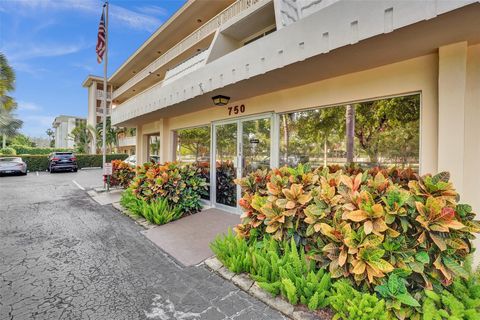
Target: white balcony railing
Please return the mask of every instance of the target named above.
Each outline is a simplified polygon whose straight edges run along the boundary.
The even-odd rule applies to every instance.
[[[173,68],[167,71],[165,75],[165,79],[163,80],[164,84],[169,83],[197,69],[203,65],[208,55],[208,51],[203,51],[199,53],[184,61]]]
[[[132,136],[134,137],[120,137],[118,140],[118,145],[119,147],[134,146],[136,145],[136,136]]]
[[[265,0],[238,0],[203,25],[178,43],[162,55],[136,74],[116,90],[114,92],[114,98],[118,97],[139,82],[179,55],[215,31],[225,23],[251,7]]]
[[[100,108],[96,108],[96,112],[97,116],[102,116],[103,114],[103,107],[98,107]],[[111,108],[107,108],[106,113],[107,116],[110,116],[111,114]]]
[[[97,99],[99,100],[103,99],[104,93],[104,91],[102,90],[97,90]],[[111,100],[111,92],[107,92],[107,99],[110,100]]]

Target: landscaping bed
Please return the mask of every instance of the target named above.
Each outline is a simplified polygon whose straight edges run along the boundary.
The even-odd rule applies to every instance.
[[[160,164],[147,163],[134,169],[127,166],[116,164],[113,171],[112,180],[116,185],[129,186],[122,195],[120,204],[134,216],[141,216],[151,223],[161,225],[178,219],[184,216],[195,213],[200,211],[202,207],[201,202],[201,197],[207,193],[207,185],[205,180],[201,175],[200,169],[194,165],[182,165],[174,162],[170,163]],[[132,176],[132,170],[135,172]]]
[[[217,257],[232,274],[246,274],[273,297],[279,296],[293,305],[302,306],[318,314],[319,310],[324,318],[331,314],[333,319],[480,319],[480,289],[479,274],[471,270],[471,241],[480,230],[480,226],[470,206],[458,203],[459,197],[445,173],[420,177],[411,170],[385,170],[375,169],[364,171],[354,168],[329,168],[313,170],[305,166],[285,168],[256,172],[238,181],[244,193],[239,202],[244,211],[242,223],[235,228],[236,235],[230,234],[218,238],[210,245]]]

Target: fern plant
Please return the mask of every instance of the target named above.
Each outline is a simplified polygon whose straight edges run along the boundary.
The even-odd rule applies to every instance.
[[[378,299],[376,295],[360,292],[354,289],[352,285],[349,281],[343,279],[333,283],[332,295],[327,299],[331,307],[336,313],[332,320],[342,319],[343,320],[386,320],[390,319],[384,299]]]

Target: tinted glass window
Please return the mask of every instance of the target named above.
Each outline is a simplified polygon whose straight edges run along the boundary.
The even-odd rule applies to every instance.
[[[280,164],[294,166],[300,163],[308,163],[315,167],[326,165],[342,165],[350,162],[355,163],[363,167],[384,166],[396,166],[403,167],[408,166],[418,170],[419,162],[420,128],[420,95],[411,95],[407,96],[376,100],[342,106],[329,107],[280,115]]]

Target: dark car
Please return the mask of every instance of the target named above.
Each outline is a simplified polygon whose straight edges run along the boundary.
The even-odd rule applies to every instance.
[[[72,152],[53,152],[49,157],[48,172],[52,173],[56,171],[70,171],[77,172],[78,168],[77,162],[77,158],[75,156]]]
[[[2,157],[4,158],[0,158],[0,175],[5,174],[18,174],[27,175],[27,164],[19,157]]]

